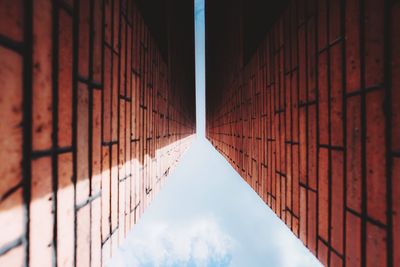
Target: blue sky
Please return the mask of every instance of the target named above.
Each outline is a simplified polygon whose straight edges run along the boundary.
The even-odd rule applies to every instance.
[[[204,4],[204,0],[195,0],[195,36],[196,52],[195,50],[196,58],[196,104],[197,112],[196,116],[197,122],[197,134],[200,138],[204,137],[205,131],[205,31]]]
[[[167,179],[166,184],[129,235],[124,243],[108,265],[110,267],[195,266],[270,267],[306,267],[321,266],[317,260],[289,230],[286,226],[244,181],[204,137],[205,107],[204,80],[204,7],[203,0],[195,0],[196,24],[196,69],[198,136],[177,167]]]

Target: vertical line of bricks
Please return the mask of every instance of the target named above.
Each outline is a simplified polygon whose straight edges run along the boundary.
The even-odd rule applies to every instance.
[[[2,120],[0,128],[0,176],[0,226],[1,230],[0,251],[0,266],[22,266],[27,254],[29,266],[74,266],[102,266],[111,257],[157,193],[180,157],[189,146],[195,130],[194,114],[185,114],[195,99],[187,99],[186,88],[181,83],[171,84],[168,64],[163,58],[134,1],[119,0],[103,1],[41,0],[33,1],[33,10],[25,10],[24,1],[5,0],[0,2],[0,116]],[[25,47],[24,32],[31,22],[33,27],[32,84],[24,87],[24,51]],[[31,170],[29,187],[31,202],[23,203],[22,157],[30,158]],[[23,122],[24,108],[22,104],[24,97],[28,92],[32,92],[31,130]],[[77,70],[73,61],[75,37],[80,41],[77,50]],[[30,142],[32,149],[28,155],[24,155],[23,142]],[[25,21],[25,12],[32,12],[33,21]],[[24,131],[31,131],[31,140],[23,140]],[[29,219],[29,237],[23,225]],[[29,243],[29,250],[25,252],[24,239]],[[77,120],[73,121],[73,112],[77,113]],[[75,148],[73,142],[75,133],[77,142]],[[75,152],[77,158],[75,167],[73,158]],[[24,210],[24,205],[29,209],[28,215]],[[72,82],[75,72],[77,83]],[[77,96],[75,104],[73,97],[75,91]],[[74,30],[75,22],[80,26]],[[173,90],[179,94],[173,96]],[[76,167],[76,178],[73,171]]]
[[[215,81],[220,87],[207,89],[221,92],[220,99],[206,103],[212,112],[207,112],[207,137],[258,194],[318,258],[326,266],[396,266],[400,260],[400,221],[399,217],[400,171],[399,149],[400,131],[400,53],[398,47],[400,33],[399,29],[400,1],[352,0],[348,1],[332,0],[293,0],[266,35],[250,61],[244,66],[239,75],[244,80],[221,83]],[[233,62],[240,62],[241,51],[226,50],[225,55]],[[228,82],[232,73],[225,71],[217,78]],[[392,192],[388,198],[388,187]],[[384,15],[388,8],[388,18]]]

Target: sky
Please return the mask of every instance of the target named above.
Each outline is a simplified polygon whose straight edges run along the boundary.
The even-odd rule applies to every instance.
[[[196,78],[197,136],[189,150],[184,154],[178,166],[167,179],[166,184],[128,236],[117,253],[107,265],[109,267],[139,267],[168,266],[174,267],[187,266],[212,267],[216,266],[245,267],[307,267],[322,266],[318,261],[240,176],[204,137],[205,112],[204,35],[204,0],[195,0],[196,34]]]
[[[196,60],[195,58],[196,66],[196,110],[197,130],[197,134],[199,138],[205,137],[205,73],[205,28],[204,5],[204,0],[195,0],[195,52]]]

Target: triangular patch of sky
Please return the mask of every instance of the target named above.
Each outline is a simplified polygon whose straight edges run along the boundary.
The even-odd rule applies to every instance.
[[[191,266],[276,267],[305,267],[322,266],[306,247],[298,240],[284,224],[204,137],[205,114],[204,73],[204,0],[195,0],[196,33],[196,85],[198,132],[197,138],[174,171],[169,176],[165,185],[124,242],[118,252],[106,266],[111,267],[139,267],[168,266],[174,267]]]

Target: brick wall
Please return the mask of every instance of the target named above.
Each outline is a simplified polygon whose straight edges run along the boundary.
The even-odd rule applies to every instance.
[[[240,16],[217,39],[213,38],[213,18],[208,19],[208,41],[223,43],[219,47],[208,45],[209,59],[217,54],[231,65],[218,68],[207,82],[207,135],[213,144],[259,195],[318,258],[326,266],[400,266],[400,53],[400,1],[350,0],[293,0],[270,29],[248,64],[242,64],[243,56]],[[231,41],[236,39],[239,44],[237,48],[231,49]],[[231,15],[219,17],[223,20]]]
[[[133,1],[115,0],[99,1],[1,0],[0,5],[0,234],[0,266],[101,266],[109,259],[158,191],[184,151],[188,148],[195,130],[193,66],[183,66],[179,57],[164,59],[145,22]],[[166,49],[174,52],[174,46]]]

